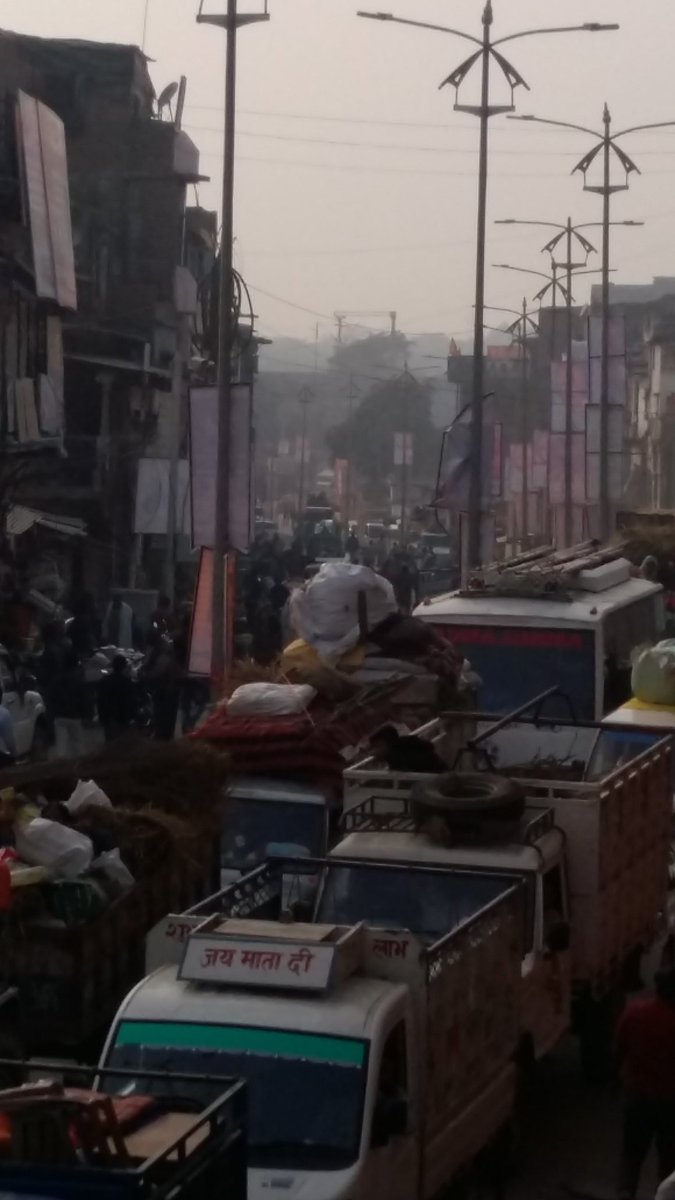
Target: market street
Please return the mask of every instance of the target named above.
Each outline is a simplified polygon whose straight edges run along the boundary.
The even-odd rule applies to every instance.
[[[616,1195],[615,1179],[619,1152],[621,1112],[620,1096],[617,1088],[586,1085],[580,1076],[576,1041],[568,1037],[552,1056],[540,1064],[521,1124],[522,1147],[520,1171],[508,1193],[511,1200],[556,1200],[572,1196],[587,1200],[612,1200]],[[646,1198],[654,1195],[654,1167],[651,1159],[644,1175],[640,1196]]]

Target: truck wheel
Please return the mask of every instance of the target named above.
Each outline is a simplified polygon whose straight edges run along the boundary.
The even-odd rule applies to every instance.
[[[417,785],[413,798],[415,810],[422,819],[428,816],[453,817],[468,817],[516,820],[523,814],[525,801],[523,792],[508,779],[485,772],[451,772],[434,779],[433,783]]]

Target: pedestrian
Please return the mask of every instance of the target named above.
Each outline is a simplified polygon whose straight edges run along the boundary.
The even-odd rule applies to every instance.
[[[173,643],[153,629],[150,639],[150,647],[143,669],[143,673],[152,697],[153,717],[153,731],[156,739],[168,741],[174,738],[180,698],[181,671],[175,655]]]
[[[172,635],[176,627],[176,623],[171,600],[169,596],[165,595],[159,595],[157,606],[151,616],[151,628],[155,629],[162,635]]]
[[[72,648],[67,651],[62,673],[56,678],[53,693],[53,700],[55,747],[56,756],[79,758],[85,753],[85,723],[89,723],[93,717],[93,703],[86,685],[83,672],[77,655]]]
[[[128,731],[134,723],[137,711],[137,691],[136,686],[128,674],[128,662],[124,655],[117,654],[112,661],[112,672],[103,677],[98,687],[98,709],[99,719],[103,729],[106,742],[114,741]]]
[[[115,590],[105,615],[102,634],[104,644],[128,650],[133,649],[137,641],[133,610],[122,598],[121,591]]]
[[[656,973],[654,995],[636,1000],[627,1006],[618,1024],[616,1039],[616,1048],[621,1068],[624,1102],[619,1189],[620,1200],[635,1200],[642,1167],[652,1144],[656,1145],[660,1183],[675,1171],[675,970],[670,967]]]
[[[4,705],[2,688],[0,686],[0,765],[11,765],[16,759],[17,751],[13,721],[9,709]]]

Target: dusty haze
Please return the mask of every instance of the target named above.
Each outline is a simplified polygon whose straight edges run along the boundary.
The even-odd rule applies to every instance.
[[[323,337],[331,331],[333,310],[398,310],[400,327],[412,335],[426,329],[466,337],[471,325],[475,224],[477,121],[452,111],[453,93],[437,86],[471,51],[471,44],[452,37],[356,19],[357,0],[270,0],[271,23],[242,31],[240,42],[237,195],[236,200],[237,264],[253,287],[262,332],[313,337],[316,322]],[[596,20],[620,22],[620,32],[525,39],[503,48],[532,88],[517,92],[517,110],[599,126],[605,99],[619,127],[675,117],[672,53],[675,40],[675,5],[663,0],[494,0],[496,36],[532,26]],[[599,219],[600,199],[583,193],[580,179],[568,173],[590,144],[583,135],[515,124],[501,117],[492,121],[490,217]],[[189,77],[184,125],[201,149],[203,170],[213,181],[199,187],[200,204],[218,206],[221,151],[224,34],[195,24],[196,0],[150,0],[145,46],[157,90],[183,73]],[[656,274],[675,274],[672,228],[675,215],[675,129],[635,135],[624,142],[643,172],[615,202],[614,216],[646,220],[645,229],[616,230],[613,247],[616,282],[646,281]],[[0,7],[1,26],[28,34],[141,43],[145,0],[4,0]],[[392,0],[391,11],[401,16],[450,24],[478,35],[483,0]],[[545,264],[540,231],[491,228],[488,260],[538,268]],[[489,269],[487,303],[513,305],[536,290],[536,280]],[[260,10],[263,0],[240,0],[241,11]],[[210,11],[222,11],[226,0],[207,0]],[[589,281],[577,289],[576,300],[588,297]],[[364,324],[385,327],[378,318],[364,318]],[[374,0],[372,7],[389,8],[388,0]]]

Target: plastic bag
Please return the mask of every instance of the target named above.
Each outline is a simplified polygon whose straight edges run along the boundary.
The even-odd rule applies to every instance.
[[[668,639],[657,643],[654,647],[639,648],[634,652],[632,665],[631,684],[633,695],[644,703],[667,705],[675,705],[675,639]]]
[[[79,780],[69,799],[64,803],[71,816],[84,808],[92,805],[101,807],[112,808],[110,800],[100,787],[92,780]]]
[[[355,646],[360,637],[358,602],[359,592],[365,594],[367,627],[370,631],[398,609],[392,585],[370,568],[346,562],[324,563],[316,576],[301,589],[297,589],[291,594],[290,603],[292,624],[298,635],[315,648],[322,658],[333,661]]]
[[[69,827],[42,817],[37,817],[28,824],[15,824],[15,846],[19,858],[30,865],[47,867],[55,878],[73,879],[87,871],[91,865],[94,855],[93,844],[89,838]]]
[[[316,695],[315,689],[308,685],[277,684],[260,682],[241,685],[234,691],[227,704],[227,712],[231,715],[290,715],[304,712]]]
[[[135,885],[135,878],[122,860],[118,848],[100,854],[91,864],[92,870],[98,870],[121,891],[127,891]]]

